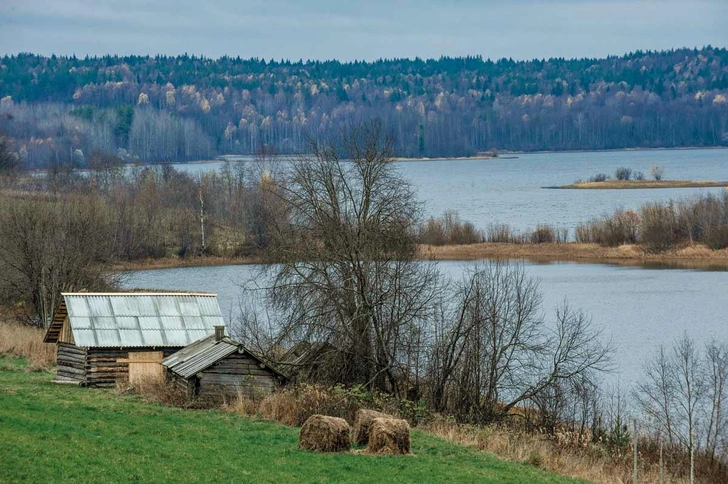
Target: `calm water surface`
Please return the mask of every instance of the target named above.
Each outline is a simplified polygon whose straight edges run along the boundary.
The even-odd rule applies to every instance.
[[[639,375],[643,361],[652,355],[660,344],[668,344],[685,333],[702,342],[713,336],[728,340],[728,272],[714,272],[691,270],[665,270],[592,264],[561,263],[543,264],[525,263],[528,274],[538,279],[544,296],[543,309],[549,317],[553,316],[556,307],[566,299],[573,308],[582,310],[591,315],[595,326],[603,329],[605,334],[613,340],[616,350],[617,373],[607,379],[612,383],[619,381],[628,385]],[[217,292],[224,315],[228,321],[235,317],[241,283],[258,277],[259,266],[226,266],[139,271],[128,273],[124,286],[130,288],[139,288]],[[472,266],[475,262],[440,262],[440,269],[458,279],[464,268]]]
[[[698,149],[694,150],[670,150],[521,154],[515,159],[481,160],[441,160],[398,162],[396,167],[412,184],[424,204],[426,215],[440,215],[447,210],[456,210],[464,220],[472,221],[479,229],[492,224],[506,223],[518,229],[531,229],[542,223],[573,229],[578,223],[610,213],[619,208],[636,209],[648,202],[690,197],[703,193],[719,193],[722,188],[700,189],[582,190],[549,190],[541,187],[569,184],[579,179],[585,180],[598,173],[605,173],[613,177],[616,167],[625,166],[644,173],[648,177],[651,164],[665,167],[665,179],[707,180],[728,181],[728,149]],[[177,165],[180,170],[197,172],[220,168],[222,163]]]

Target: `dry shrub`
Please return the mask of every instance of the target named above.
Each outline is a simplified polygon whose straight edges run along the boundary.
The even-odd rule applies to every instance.
[[[410,453],[410,427],[406,420],[389,418],[374,418],[369,429],[369,437],[367,451],[373,454],[386,454],[401,455]]]
[[[413,402],[398,399],[391,396],[375,394],[363,391],[357,387],[349,388],[338,386],[329,387],[321,385],[302,384],[281,389],[259,399],[242,396],[225,407],[230,411],[246,415],[253,415],[266,419],[277,421],[290,426],[300,426],[312,415],[321,414],[339,417],[353,423],[357,411],[362,408],[375,408],[389,415],[401,416],[416,422],[423,417],[420,414],[421,409]]]
[[[485,237],[485,241],[491,243],[511,243],[520,244],[528,242],[525,236],[519,233],[507,224],[490,224],[486,230]]]
[[[164,405],[172,406],[182,408],[194,408],[199,402],[189,398],[184,390],[170,383],[158,378],[151,378],[146,380],[132,384],[125,379],[117,381],[116,389],[118,393],[125,394],[135,394],[140,396],[146,401],[160,403]]]
[[[469,222],[462,221],[456,211],[446,211],[443,217],[439,218],[432,217],[419,229],[419,242],[423,244],[434,245],[463,245],[479,243],[484,241],[485,237],[483,233],[475,229],[474,225]]]
[[[639,225],[639,218],[634,211],[617,210],[612,216],[606,216],[602,218],[589,221],[578,225],[576,229],[576,241],[582,243],[595,243],[605,246],[615,247],[626,244],[635,244],[637,241]]]
[[[366,409],[360,409],[356,414],[354,421],[353,432],[353,440],[356,445],[366,445],[369,441],[369,434],[371,425],[374,419],[379,418],[392,418],[392,416],[378,411]]]
[[[350,426],[345,420],[340,418],[321,415],[313,415],[306,420],[301,428],[299,436],[299,448],[317,452],[340,452],[349,451],[351,446],[350,435]]]
[[[535,230],[530,235],[530,241],[532,244],[551,243],[566,243],[568,236],[568,229],[562,228],[555,228],[549,225],[539,224]]]
[[[56,360],[56,347],[52,344],[43,343],[44,331],[38,328],[16,323],[0,321],[0,354],[22,357],[30,361],[30,370],[43,370],[48,369],[54,365]]]
[[[421,428],[425,431],[455,443],[470,446],[491,454],[505,460],[528,463],[558,474],[587,480],[598,483],[632,482],[632,466],[630,456],[623,458],[612,458],[600,448],[594,445],[582,446],[560,446],[553,437],[546,434],[529,432],[504,426],[493,426],[481,427],[465,424],[459,424],[450,419],[440,417],[433,419]],[[651,483],[658,483],[658,468],[652,464],[641,462],[640,482]]]

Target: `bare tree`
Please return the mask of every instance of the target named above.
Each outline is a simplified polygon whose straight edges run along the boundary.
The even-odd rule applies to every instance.
[[[10,138],[0,133],[0,175],[11,173],[18,167],[18,158],[12,150],[11,142]]]
[[[451,409],[463,419],[485,422],[501,419],[515,406],[537,398],[559,389],[560,385],[573,383],[596,372],[609,369],[610,346],[601,342],[599,332],[592,328],[590,320],[582,313],[573,311],[566,304],[557,310],[556,321],[549,325],[540,312],[541,296],[536,282],[526,276],[523,266],[492,262],[471,270],[457,289],[454,311],[446,316],[453,322],[446,336],[440,339],[434,359],[433,400],[437,409]]]
[[[654,179],[654,180],[658,181],[662,180],[665,171],[663,166],[657,165],[652,165],[650,168],[650,174]]]
[[[61,291],[86,289],[91,290],[106,288],[113,283],[108,272],[108,264],[114,255],[114,243],[103,206],[98,200],[88,204],[86,200],[58,200],[54,202],[41,200],[26,200],[16,198],[2,200],[0,214],[0,285],[3,289],[2,293],[13,301],[21,301],[27,304],[33,322],[41,326],[47,325],[60,303]]]
[[[276,191],[285,203],[285,213],[273,232],[269,257],[280,265],[271,266],[269,302],[278,312],[281,324],[277,342],[327,341],[341,352],[347,365],[342,374],[343,381],[396,392],[407,371],[405,354],[417,344],[416,336],[429,315],[430,304],[434,297],[436,273],[429,264],[414,261],[418,207],[409,184],[398,175],[391,164],[393,139],[383,133],[379,122],[349,127],[337,138],[325,143],[311,141],[311,155],[292,161],[286,177],[276,183]]]

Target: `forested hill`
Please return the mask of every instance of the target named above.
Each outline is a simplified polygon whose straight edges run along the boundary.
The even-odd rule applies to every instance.
[[[205,158],[224,153],[255,153],[262,143],[274,145],[281,153],[304,150],[306,135],[321,136],[337,131],[346,122],[378,117],[396,136],[399,156],[465,156],[488,150],[547,150],[728,145],[728,50],[710,47],[699,50],[682,49],[662,52],[640,52],[602,59],[512,61],[508,58],[495,61],[474,57],[431,60],[401,59],[345,63],[335,61],[281,62],[225,57],[216,60],[192,56],[75,58],[24,54],[0,57],[0,129],[10,134],[27,167],[71,160],[82,165],[90,152],[99,150],[151,161],[176,161]]]

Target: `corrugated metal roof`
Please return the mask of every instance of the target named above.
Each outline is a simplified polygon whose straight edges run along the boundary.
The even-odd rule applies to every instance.
[[[230,355],[236,352],[245,353],[260,363],[262,367],[266,368],[283,379],[288,378],[273,367],[263,361],[257,356],[251,352],[241,343],[235,341],[226,336],[217,342],[214,334],[195,342],[162,360],[161,364],[183,378],[187,379],[206,369]]]
[[[226,357],[237,351],[243,352],[244,349],[241,344],[234,341],[226,337],[217,342],[214,334],[193,343],[163,360],[162,365],[168,368],[175,373],[186,379],[191,377]]]
[[[214,332],[214,325],[225,325],[215,294],[131,293],[65,293],[63,296],[76,345],[82,347],[182,347],[207,336]]]

